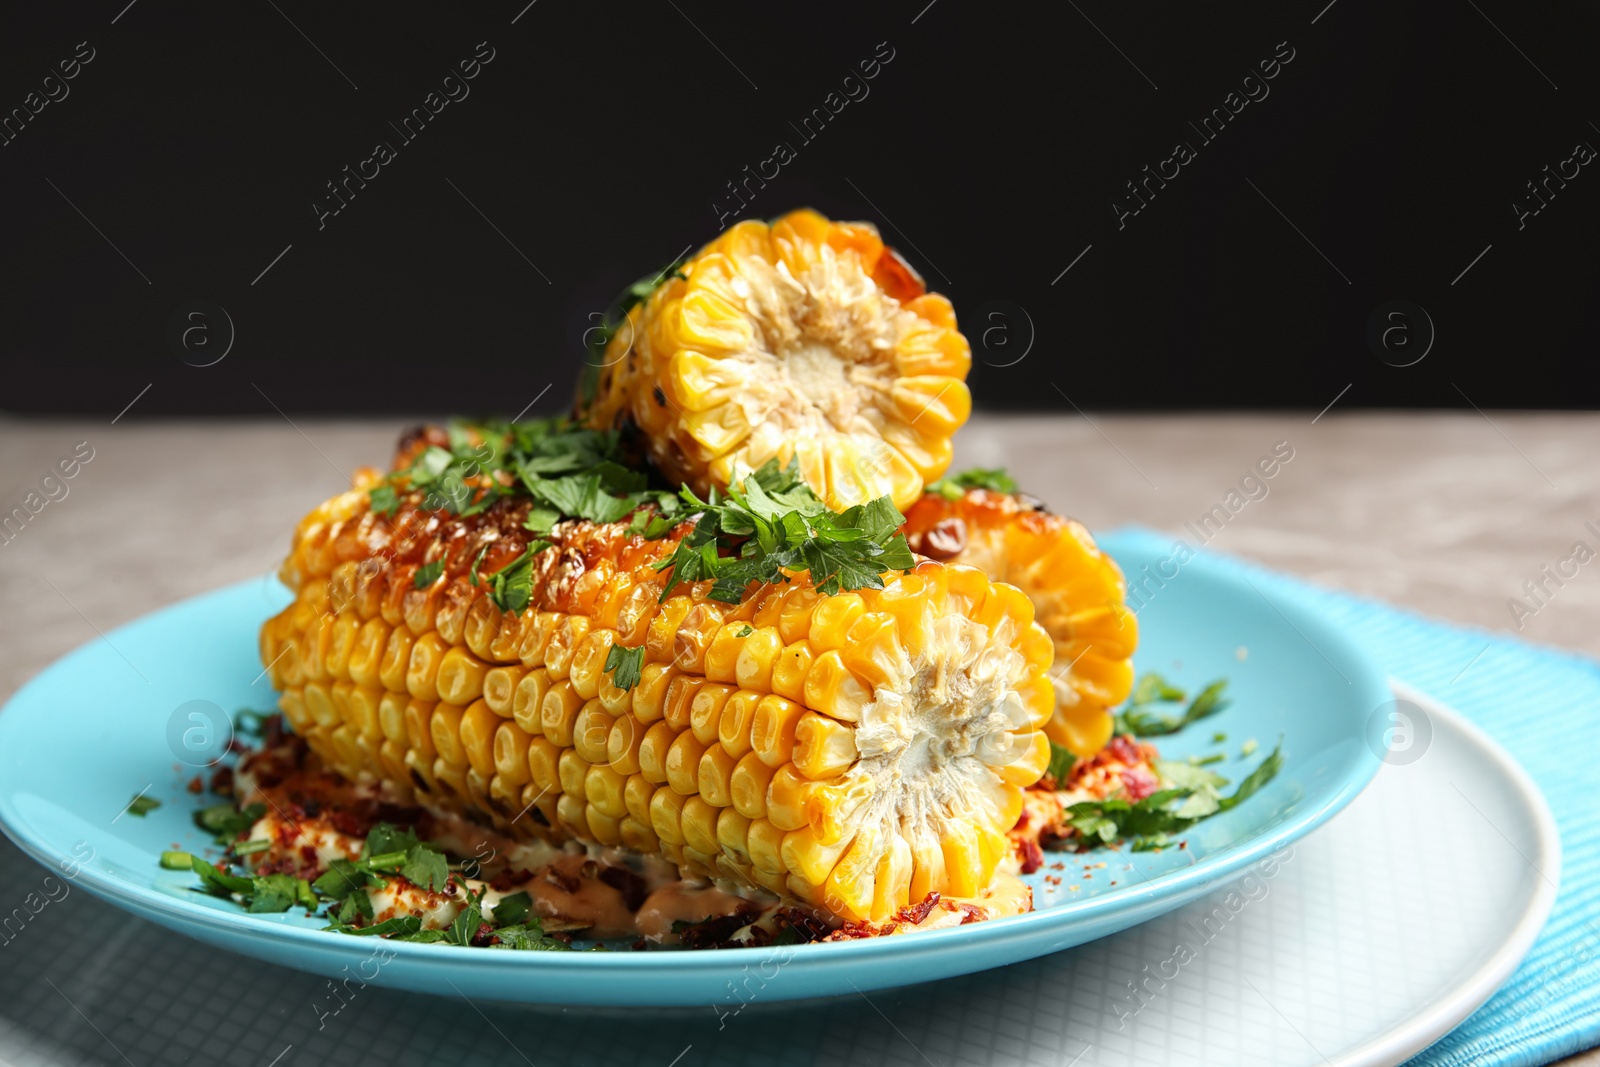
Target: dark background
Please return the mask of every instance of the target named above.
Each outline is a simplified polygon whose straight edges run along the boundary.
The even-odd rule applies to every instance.
[[[1575,3],[1376,3],[1366,0],[1191,4],[900,2],[838,9],[671,0],[629,5],[513,0],[459,6],[100,0],[8,11],[0,41],[0,110],[10,112],[85,40],[95,58],[0,151],[1,410],[113,415],[139,395],[127,418],[284,412],[555,412],[570,397],[585,330],[617,289],[715,235],[728,184],[786,140],[798,154],[739,216],[768,217],[807,203],[834,217],[870,219],[957,308],[978,357],[971,380],[980,407],[1087,409],[1321,408],[1348,386],[1346,406],[1594,407],[1600,400],[1593,301],[1600,166],[1589,165],[1520,230],[1512,203],[1582,140],[1600,147],[1593,56],[1597,14]],[[409,145],[390,129],[481,43],[495,58]],[[1295,56],[1211,144],[1190,130],[1282,42]],[[809,144],[793,128],[883,43],[894,57]],[[1183,139],[1199,156],[1121,229],[1111,204]],[[314,203],[383,140],[397,157],[320,230]],[[1412,311],[1400,324],[1413,345],[1376,356],[1365,336],[1375,309],[1396,298],[1424,307],[1437,335]],[[169,338],[169,323],[192,301],[206,302],[188,351]]]

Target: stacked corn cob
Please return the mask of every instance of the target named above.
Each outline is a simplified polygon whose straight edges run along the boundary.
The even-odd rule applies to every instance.
[[[968,350],[949,309],[866,227],[798,211],[772,224],[740,223],[686,264],[629,313],[579,414],[588,427],[630,436],[669,483],[712,492],[769,460],[793,464],[814,493],[835,510],[884,496],[911,512],[906,531],[922,556],[907,570],[835,587],[792,565],[730,596],[713,580],[681,580],[671,560],[693,541],[694,525],[642,502],[626,522],[544,515],[507,468],[458,479],[453,507],[423,492],[417,464],[426,442],[408,441],[387,480],[374,475],[316,509],[301,522],[282,574],[296,601],[262,628],[261,647],[288,722],[331,769],[394,797],[489,824],[519,839],[621,847],[666,858],[686,874],[762,888],[848,920],[880,921],[931,893],[972,898],[988,891],[1010,850],[1006,835],[1052,758],[1051,739],[1079,756],[1093,756],[1109,735],[1109,706],[1126,696],[1136,627],[1122,604],[1122,576],[1081,528],[998,493],[923,493],[950,463],[950,436],[968,415]],[[513,572],[523,593],[504,595]]]
[[[822,597],[805,578],[753,590],[736,606],[708,599],[709,581],[679,587],[662,601],[663,577],[651,565],[672,552],[674,537],[649,542],[622,524],[561,523],[537,559],[528,609],[504,613],[468,572],[494,573],[524,552],[526,503],[506,501],[467,519],[404,508],[392,519],[369,510],[367,492],[353,490],[322,505],[302,522],[283,574],[297,600],[262,629],[262,651],[289,723],[327,763],[352,780],[389,783],[428,805],[484,819],[521,838],[569,839],[662,854],[689,873],[758,885],[849,919],[881,919],[932,891],[970,897],[986,888],[1007,850],[1005,833],[1021,811],[1023,787],[1041,776],[1050,753],[1040,728],[1051,714],[1050,643],[1025,596],[970,567],[926,561],[877,589]],[[637,683],[624,690],[605,666],[615,645],[645,649]],[[416,575],[424,560],[444,563],[436,578],[418,588]]]

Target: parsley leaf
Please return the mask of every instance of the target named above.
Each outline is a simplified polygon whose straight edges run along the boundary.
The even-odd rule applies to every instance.
[[[520,612],[526,608],[531,599],[534,556],[541,551],[552,546],[550,541],[537,540],[530,543],[523,554],[493,574],[489,580],[489,596],[502,611]]]
[[[534,533],[549,534],[562,517],[560,512],[551,508],[536,505],[530,509],[524,523],[524,528]]]
[[[414,589],[423,589],[434,583],[442,573],[444,564],[443,558],[424,564],[418,568],[414,575],[413,583]]]
[[[541,920],[536,916],[530,918],[524,923],[501,927],[494,931],[495,942],[489,946],[496,949],[544,951],[570,951],[570,946],[564,942],[548,935],[543,930]]]
[[[1068,749],[1053,742],[1049,742],[1050,750],[1050,758],[1046,773],[1056,780],[1058,785],[1064,785],[1070,776],[1071,772],[1077,761],[1077,757]]]
[[[1228,682],[1224,679],[1213,682],[1195,696],[1180,716],[1163,715],[1148,710],[1149,701],[1139,701],[1140,692],[1155,692],[1159,700],[1166,702],[1182,701],[1184,691],[1171,688],[1157,675],[1147,675],[1140,683],[1129,706],[1116,716],[1116,731],[1139,737],[1165,736],[1175,733],[1191,723],[1216,714],[1228,706],[1229,702],[1222,694]],[[1146,684],[1152,676],[1157,680],[1146,689]]]
[[[645,649],[643,645],[631,648],[615,644],[610,648],[603,670],[612,673],[612,684],[617,688],[623,690],[631,690],[640,680]]]
[[[419,839],[412,830],[394,827],[391,823],[381,822],[374,825],[368,833],[361,855],[361,860],[369,860],[373,857],[398,852],[404,853],[419,844]]]
[[[970,488],[979,488],[1006,494],[1017,493],[1017,483],[1002,469],[971,468],[954,475],[942,478],[927,487],[928,492],[937,493],[948,500],[957,500]]]
[[[370,509],[374,512],[391,518],[398,512],[401,501],[398,493],[392,484],[386,482],[375,486],[369,490]]]
[[[492,908],[492,918],[497,925],[507,926],[520,924],[526,920],[531,909],[531,897],[526,891],[520,891],[502,897]]]
[[[240,810],[231,802],[223,802],[195,812],[193,818],[198,827],[212,834],[218,844],[228,844],[241,833],[248,831],[265,813],[267,807],[259,802]]]
[[[161,806],[161,801],[149,796],[141,794],[134,797],[123,811],[127,813],[138,817],[142,817]]]
[[[469,948],[483,922],[482,902],[487,886],[474,893],[468,892],[466,905],[457,915],[445,933],[443,940],[447,943]]]
[[[449,880],[448,862],[443,852],[426,843],[418,843],[410,848],[399,871],[400,875],[422,888],[435,892],[442,892]]]

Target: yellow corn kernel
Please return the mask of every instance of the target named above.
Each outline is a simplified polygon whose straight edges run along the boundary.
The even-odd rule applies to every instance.
[[[681,846],[685,842],[681,829],[681,814],[686,798],[669,787],[660,787],[653,794],[649,805],[650,823],[657,837],[664,842]]]
[[[453,767],[464,770],[468,763],[466,753],[460,737],[460,726],[463,709],[446,703],[437,703],[429,720],[431,737],[437,757]]]
[[[484,657],[488,662],[499,664],[509,664],[517,661],[522,635],[522,616],[512,612],[505,612],[502,616],[488,647],[488,655]]]
[[[642,773],[635,773],[628,777],[623,790],[624,803],[630,815],[644,825],[650,825],[649,805],[656,788]]]
[[[346,702],[348,710],[349,723],[359,735],[375,742],[382,740],[383,735],[379,719],[379,707],[384,695],[384,691],[376,687],[359,687],[351,686]]]
[[[764,692],[773,691],[773,677],[775,668],[783,649],[782,641],[776,628],[768,627],[756,630],[746,638],[737,658],[736,669],[737,682],[740,688]]]
[[[303,734],[313,724],[304,702],[302,690],[291,690],[284,691],[280,696],[278,703],[279,709],[283,712],[285,719],[297,734]]]
[[[333,704],[330,687],[325,682],[308,682],[304,688],[306,705],[313,721],[319,725],[331,728],[339,724],[342,718]]]
[[[362,626],[348,661],[349,678],[361,686],[373,686],[381,684],[379,671],[382,663],[383,653],[388,641],[389,627],[380,619],[371,619]]]
[[[560,792],[562,787],[559,772],[559,760],[562,750],[543,737],[534,737],[528,742],[527,759],[531,781],[541,791],[552,793]]]
[[[659,850],[660,843],[648,821],[639,819],[631,814],[619,820],[618,827],[622,845],[637,852],[650,854]]]
[[[536,668],[528,671],[517,684],[512,703],[512,715],[519,725],[531,735],[541,735],[543,729],[541,719],[543,702],[551,684],[544,668]]]
[[[501,622],[502,612],[490,597],[486,595],[475,599],[466,615],[463,630],[463,636],[468,648],[476,655],[485,660],[491,658],[491,647]]]
[[[762,698],[758,704],[752,724],[751,740],[753,751],[767,765],[775,768],[790,762],[794,753],[796,728],[806,709],[793,701],[770,695]]]
[[[429,632],[419,637],[412,646],[405,679],[405,688],[416,699],[439,700],[436,686],[437,674],[448,647],[436,633]]]
[[[730,785],[733,807],[748,818],[758,819],[766,816],[767,791],[775,770],[767,765],[752,751],[738,761],[730,778]]]
[[[435,702],[412,699],[407,701],[403,715],[406,729],[406,742],[408,749],[418,752],[425,756],[431,773],[431,764],[436,755],[432,739],[431,720]]]
[[[677,595],[668,598],[661,606],[650,623],[645,643],[647,662],[670,663],[674,657],[674,642],[683,619],[695,605],[689,596]]]
[[[586,806],[586,819],[590,834],[600,844],[608,846],[616,846],[621,844],[622,840],[620,825],[621,820],[605,814],[593,804]]]
[[[411,782],[410,774],[404,760],[405,748],[391,740],[384,740],[379,749],[379,761],[383,771],[383,776],[391,785]]]
[[[608,740],[614,720],[597,699],[590,699],[580,710],[573,727],[573,743],[580,756],[588,762],[595,764],[609,762]]]
[[[571,835],[583,838],[592,836],[587,817],[587,805],[581,794],[562,793],[557,799],[556,807],[557,821]]]
[[[737,680],[737,662],[746,642],[756,632],[747,622],[730,622],[720,626],[706,646],[703,657],[703,668],[707,679],[718,682],[732,683]]]
[[[546,694],[541,706],[540,721],[542,734],[559,747],[565,748],[573,745],[573,731],[577,716],[584,703],[568,680],[553,682]]]
[[[631,710],[633,697],[631,689],[621,689],[614,682],[614,672],[603,674],[598,690],[597,696],[607,711],[614,715],[621,715]]]
[[[691,731],[685,730],[675,738],[666,755],[665,768],[669,785],[678,792],[687,795],[697,794],[699,762],[706,749],[698,740]]]
[[[578,646],[589,631],[591,624],[589,619],[580,615],[565,615],[555,628],[545,652],[545,666],[553,680],[567,678],[570,667]]]
[[[547,646],[561,617],[558,613],[539,612],[532,615],[524,625],[522,636],[518,651],[518,656],[523,665],[530,670],[544,666]]]
[[[700,690],[706,684],[706,679],[685,674],[680,674],[669,683],[663,709],[663,720],[676,731],[688,729],[690,725],[690,715],[694,699]]]
[[[841,857],[824,884],[824,896],[830,910],[864,916],[871,916],[875,890],[875,880],[878,866],[881,832],[876,826],[869,826],[862,829]]]
[[[781,854],[784,833],[764,818],[755,818],[749,823],[746,836],[747,849],[752,865],[758,869],[774,873],[786,872],[787,868]]]
[[[872,910],[874,916],[892,914],[909,903],[909,881],[912,869],[912,854],[909,846],[899,834],[891,832],[887,836],[887,847],[879,862],[876,872]]]
[[[802,703],[805,698],[805,682],[816,657],[805,641],[798,641],[781,649],[773,664],[770,679],[770,691],[775,694]]]
[[[344,614],[336,617],[332,626],[328,628],[327,648],[324,652],[324,664],[327,674],[333,678],[342,680],[349,678],[348,662],[360,630],[360,621],[352,614]]]
[[[680,812],[680,829],[686,846],[708,856],[719,851],[716,830],[718,809],[698,796],[689,796]]]
[[[584,791],[589,803],[607,816],[619,819],[628,813],[624,797],[625,777],[606,765],[597,764],[590,767],[585,778]]]
[[[975,895],[982,887],[980,879],[982,862],[977,835],[969,825],[953,822],[946,827],[946,833],[941,842],[947,884],[951,896],[968,897]]]
[[[378,706],[378,718],[380,730],[386,739],[399,743],[406,741],[404,712],[409,696],[405,694],[383,689]]]
[[[706,659],[707,652],[722,627],[725,611],[723,606],[712,602],[701,602],[693,606],[685,616],[673,639],[673,663],[683,672],[717,681],[732,681],[731,670],[725,678],[719,673],[714,674],[709,671]]]
[[[496,667],[486,672],[483,681],[483,698],[492,711],[504,718],[513,718],[517,687],[527,673],[526,669],[518,665]]]
[[[785,831],[795,830],[808,825],[811,796],[817,785],[798,773],[791,763],[780,767],[775,771],[769,783],[766,800],[766,816],[775,826]]]
[[[435,684],[439,699],[458,705],[468,705],[482,696],[484,678],[489,668],[464,648],[451,647],[444,654],[438,666]]]
[[[415,639],[408,629],[401,627],[394,627],[389,634],[379,668],[380,683],[387,689],[393,691],[403,691],[407,689],[406,678],[411,652]]]
[[[581,797],[586,796],[585,781],[590,765],[580,757],[575,750],[569,748],[562,752],[557,764],[558,774],[563,793],[571,794]]]
[[[514,722],[501,720],[496,729],[492,747],[494,764],[497,776],[511,786],[520,786],[529,782],[530,774],[527,755],[528,748],[533,738]]]
[[[646,732],[631,715],[623,714],[615,718],[606,740],[606,762],[614,770],[623,775],[636,775],[640,771],[639,752]]]
[[[710,803],[719,807],[726,807],[732,804],[732,773],[738,761],[718,744],[712,742],[704,751],[697,768],[697,781],[698,793]]]
[[[585,700],[596,699],[604,674],[604,665],[616,638],[615,631],[604,629],[589,631],[579,644],[572,658],[569,675],[574,687]]]
[[[807,711],[800,718],[795,728],[794,765],[805,777],[815,780],[832,778],[842,773],[856,762],[859,756],[853,728],[828,717]],[[1048,743],[1044,751],[1048,762]],[[1038,779],[1037,773],[1028,784]]]
[[[797,588],[785,598],[778,622],[780,636],[786,645],[805,641],[809,634],[813,612],[823,597],[812,588]]]
[[[719,812],[717,824],[717,840],[723,853],[739,865],[747,867],[750,863],[747,840],[748,831],[751,821],[731,807],[725,807]]]
[[[717,684],[705,684],[698,690],[691,704],[689,725],[697,739],[705,746],[715,743],[723,709],[728,699],[735,691],[732,686]]]
[[[808,826],[785,833],[782,840],[781,853],[786,868],[815,885],[822,885],[854,838],[843,839],[831,844],[822,844]]]
[[[819,653],[844,648],[849,630],[865,611],[864,601],[860,595],[852,593],[843,593],[836,596],[821,598],[812,612],[807,638],[813,650]]]
[[[863,711],[873,700],[872,691],[846,667],[840,653],[834,649],[817,657],[806,677],[803,702],[809,707],[844,722],[859,722]]]
[[[752,726],[756,709],[763,695],[759,693],[741,690],[730,697],[724,705],[718,723],[717,740],[729,755],[740,758],[750,751]]]
[[[479,591],[469,584],[456,582],[448,585],[439,600],[435,616],[435,629],[448,644],[459,647],[463,642],[467,612],[479,595]]]
[[[470,766],[486,779],[495,773],[494,743],[495,733],[503,721],[480,699],[475,701],[463,712],[459,728],[460,740]]]
[[[671,683],[678,675],[677,669],[666,663],[649,662],[642,667],[639,681],[631,691],[631,707],[634,715],[642,725],[647,725],[659,721],[664,715],[666,699]]]
[[[666,764],[668,753],[677,736],[673,730],[663,722],[657,722],[646,731],[640,745],[638,756],[641,774],[649,781],[656,784],[666,783],[668,779]]]
[[[435,621],[438,602],[437,590],[450,579],[442,575],[432,585],[424,589],[406,588],[402,592],[401,603],[402,616],[406,625],[415,636],[436,632]]]

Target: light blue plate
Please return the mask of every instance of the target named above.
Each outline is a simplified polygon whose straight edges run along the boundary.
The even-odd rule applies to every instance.
[[[1247,867],[1315,828],[1353,799],[1375,774],[1380,761],[1363,738],[1370,717],[1391,698],[1383,678],[1343,636],[1298,602],[1267,597],[1196,556],[1177,571],[1149,537],[1104,540],[1133,583],[1144,581],[1139,670],[1157,669],[1192,691],[1220,676],[1229,678],[1230,708],[1159,742],[1167,758],[1224,751],[1229,759],[1212,767],[1237,783],[1283,736],[1286,763],[1274,782],[1239,807],[1202,822],[1183,836],[1187,848],[1141,853],[1047,854],[1047,867],[1033,876],[1036,912],[935,932],[845,943],[699,952],[520,953],[389,942],[322,933],[305,914],[248,915],[231,904],[193,892],[193,874],[159,869],[158,853],[175,847],[202,853],[212,844],[191,822],[192,810],[214,800],[185,790],[203,758],[190,753],[222,739],[206,736],[206,707],[270,709],[273,700],[257,659],[256,629],[288,600],[276,582],[250,581],[186,601],[127,625],[61,659],[22,689],[0,713],[0,827],[39,862],[135,914],[214,945],[294,968],[418,991],[532,1003],[607,1005],[739,1005],[759,992],[763,1000],[801,999],[905,985],[1002,966],[1099,938],[1168,911],[1244,873]],[[163,805],[141,818],[123,810],[140,791]],[[1260,743],[1252,757],[1239,757],[1247,738]],[[1107,864],[1084,877],[1085,862]]]

